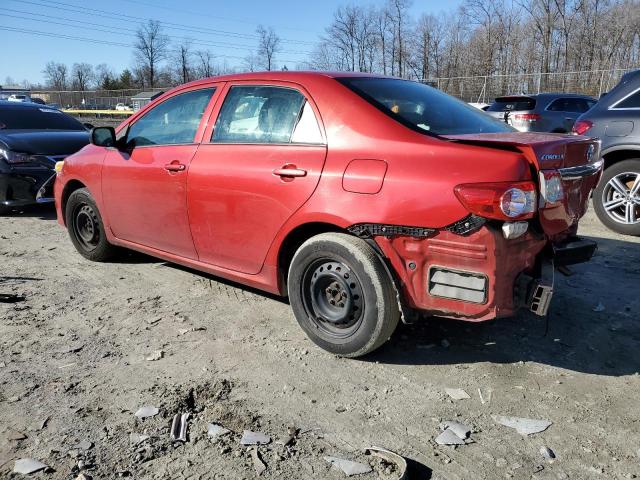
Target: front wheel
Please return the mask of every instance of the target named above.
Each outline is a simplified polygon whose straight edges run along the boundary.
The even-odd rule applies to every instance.
[[[400,315],[396,289],[380,258],[368,244],[361,239],[343,233],[324,233],[307,240],[297,251],[290,265],[288,277],[288,290],[290,302],[297,321],[311,340],[325,350],[346,357],[356,357],[364,355],[378,348],[391,336],[397,325]]]
[[[115,256],[118,248],[107,241],[103,222],[97,206],[90,192],[84,187],[73,192],[68,199],[65,211],[65,218],[68,231],[71,240],[79,253],[87,259],[98,262],[106,261]]]
[[[605,170],[601,179],[593,194],[594,210],[599,218],[605,226],[618,233],[628,235],[640,236],[640,159],[628,159],[615,164]]]

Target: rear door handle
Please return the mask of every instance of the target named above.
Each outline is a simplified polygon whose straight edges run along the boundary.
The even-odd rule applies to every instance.
[[[308,174],[306,170],[300,169],[293,167],[284,167],[273,170],[273,174],[277,176],[284,177],[304,177]]]
[[[167,164],[164,167],[167,171],[174,172],[184,171],[186,169],[186,165],[182,164],[175,162],[177,163],[173,163]]]

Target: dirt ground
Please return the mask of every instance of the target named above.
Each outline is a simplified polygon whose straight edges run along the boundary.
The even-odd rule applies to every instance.
[[[250,450],[238,443],[244,429],[270,434],[272,442],[257,449],[266,468],[260,478],[337,479],[346,477],[322,458],[335,456],[372,464],[373,472],[355,478],[397,478],[392,466],[363,455],[363,449],[373,445],[389,448],[415,461],[413,478],[466,479],[521,478],[548,479],[611,479],[640,477],[640,294],[640,239],[619,236],[606,230],[590,212],[581,225],[581,234],[598,241],[600,248],[593,262],[575,267],[573,277],[559,277],[546,335],[544,321],[524,313],[515,318],[475,324],[433,318],[399,328],[389,343],[360,361],[337,358],[315,347],[302,333],[285,301],[142,255],[130,254],[117,263],[93,265],[76,253],[50,208],[38,208],[0,218],[0,293],[20,294],[25,300],[0,304],[0,478],[21,477],[11,473],[17,458],[34,458],[51,467],[31,477],[51,479],[102,478],[167,479],[248,479],[257,477]],[[473,427],[473,443],[453,448],[434,443],[442,420],[462,420]],[[526,437],[493,421],[492,414],[551,420],[548,430]],[[187,444],[172,443],[169,434],[173,414],[191,412]],[[215,442],[207,437],[207,423],[216,422],[233,431]],[[133,414],[145,404],[159,408],[158,415],[140,421]],[[287,447],[275,442],[293,425],[299,432]],[[444,388],[463,388],[470,399],[453,401]],[[553,450],[557,458],[549,462],[540,454],[541,445]],[[150,436],[139,444],[135,434]]]

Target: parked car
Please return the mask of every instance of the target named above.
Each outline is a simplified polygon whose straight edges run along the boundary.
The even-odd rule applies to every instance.
[[[117,105],[116,103],[115,110],[118,111],[131,111],[132,109],[130,106],[123,103],[118,103]]]
[[[115,246],[129,248],[287,297],[298,322],[313,342],[336,354],[359,357],[377,348],[391,336],[401,315],[407,321],[415,310],[474,322],[512,315],[521,306],[545,316],[552,295],[553,267],[589,260],[596,243],[576,237],[577,225],[599,176],[598,141],[582,137],[519,133],[482,112],[431,87],[407,80],[352,74],[273,72],[232,75],[197,81],[169,91],[123,122],[118,128],[94,128],[90,146],[67,158],[58,170],[55,193],[58,217],[80,254],[93,261],[106,261],[116,253]]]
[[[640,236],[640,69],[624,75],[618,85],[599,101],[597,105],[579,118],[573,128],[574,133],[596,137],[602,141],[602,154],[605,170],[602,178],[593,195],[594,209],[600,220],[609,228],[619,233]]]
[[[36,203],[53,202],[53,182],[55,178],[54,166],[56,161],[64,159],[68,155],[77,151],[89,143],[89,133],[83,125],[72,117],[58,110],[37,104],[0,101],[0,213],[5,213],[12,208]]]
[[[520,131],[527,132],[569,133],[578,116],[590,109],[598,101],[588,96],[573,94],[565,94],[545,93],[533,95],[517,95],[498,97],[486,111],[495,118],[504,121]]]
[[[480,110],[485,111],[492,105],[482,102],[471,102],[468,104]]]
[[[12,102],[30,102],[32,101],[29,95],[23,94],[11,94],[7,99],[7,101]]]

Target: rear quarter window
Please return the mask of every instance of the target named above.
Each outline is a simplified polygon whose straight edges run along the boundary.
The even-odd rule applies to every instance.
[[[613,108],[618,109],[640,109],[640,90],[639,90],[625,98],[621,101],[616,104]]]

